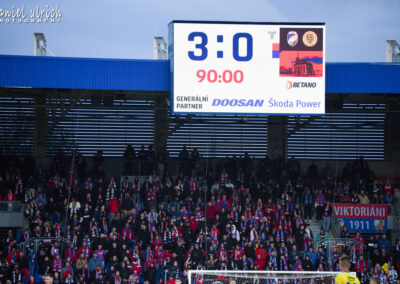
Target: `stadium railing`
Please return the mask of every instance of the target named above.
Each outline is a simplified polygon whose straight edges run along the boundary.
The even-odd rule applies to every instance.
[[[48,245],[50,246],[54,245],[55,242],[58,242],[60,250],[63,256],[64,251],[68,248],[70,242],[66,239],[62,237],[51,238],[39,237],[33,237],[24,242],[20,243],[20,250],[24,252],[24,255],[27,255],[28,251],[32,248],[34,248],[34,252],[37,253],[40,247],[44,245]]]
[[[19,201],[0,201],[0,213],[16,213],[21,212],[22,208],[22,203]]]
[[[324,240],[321,240],[317,245],[316,243],[317,247],[324,247],[327,253],[327,258],[330,265],[333,265],[334,253],[336,252],[340,254],[346,253],[345,254],[349,255],[349,252],[352,245],[359,249],[359,253],[362,254],[365,248],[365,245],[358,241],[351,238],[328,238]]]

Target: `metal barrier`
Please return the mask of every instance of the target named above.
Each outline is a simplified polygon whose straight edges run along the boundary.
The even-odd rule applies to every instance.
[[[320,241],[317,245],[318,247],[322,247],[326,249],[328,261],[330,265],[334,265],[333,260],[334,253],[336,253],[340,255],[344,253],[348,255],[352,245],[353,245],[359,250],[360,254],[364,253],[365,246],[360,242],[356,240],[347,238],[328,238],[328,239]]]
[[[56,242],[58,242],[59,246],[60,252],[63,255],[64,252],[68,247],[70,243],[67,239],[60,237],[54,238],[34,237],[20,244],[20,248],[24,253],[24,255],[27,255],[28,251],[32,248],[34,248],[34,253],[38,253],[39,248],[44,245],[48,245],[51,246]]]
[[[24,226],[25,220],[23,212],[24,208],[23,204],[19,201],[3,201],[1,202],[0,203],[0,228],[13,227],[15,228]]]
[[[333,212],[331,215],[331,231],[334,239],[340,238],[341,232],[341,227],[335,214]]]
[[[22,203],[19,201],[0,201],[0,213],[17,213],[21,212],[22,208]]]
[[[176,158],[169,158],[165,163],[161,163],[156,161],[144,160],[131,160],[121,159],[121,171],[123,176],[147,176],[151,175],[153,170],[156,170],[157,175],[161,176],[167,171],[172,175],[177,176],[182,172],[185,176],[190,175],[191,169],[196,169],[197,173],[201,175],[205,175],[205,171],[207,167],[205,163],[209,163],[209,167],[213,167],[213,162],[201,157],[198,161],[183,160]]]

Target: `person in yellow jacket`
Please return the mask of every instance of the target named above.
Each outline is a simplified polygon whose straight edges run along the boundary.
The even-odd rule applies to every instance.
[[[347,256],[342,256],[339,260],[339,261],[341,272],[335,279],[335,284],[360,284],[360,280],[353,274],[349,272],[351,264],[350,263],[350,258]]]

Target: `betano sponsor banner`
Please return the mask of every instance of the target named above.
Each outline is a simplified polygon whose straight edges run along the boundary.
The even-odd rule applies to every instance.
[[[325,113],[325,56],[324,52],[325,28],[323,24],[312,24],[290,23],[280,24],[269,23],[197,22],[175,21],[170,24],[169,49],[172,77],[171,107],[173,113],[268,114],[280,114],[319,115]]]
[[[333,212],[336,216],[341,226],[346,226],[350,232],[373,233],[386,233],[387,231],[388,205],[355,204],[343,204],[335,203],[332,204]]]

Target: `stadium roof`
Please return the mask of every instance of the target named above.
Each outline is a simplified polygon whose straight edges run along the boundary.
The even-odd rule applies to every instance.
[[[121,59],[75,58],[30,56],[0,55],[0,87],[46,88],[69,89],[121,90],[164,92],[169,92],[170,88],[169,60],[143,60]],[[326,93],[388,93],[400,93],[400,63],[326,63]]]

